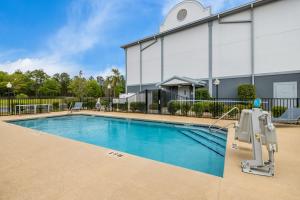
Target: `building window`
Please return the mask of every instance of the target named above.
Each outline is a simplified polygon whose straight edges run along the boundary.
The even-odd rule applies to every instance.
[[[186,9],[183,9],[179,10],[179,11],[177,15],[177,19],[178,21],[182,21],[186,18],[187,14],[187,10]]]

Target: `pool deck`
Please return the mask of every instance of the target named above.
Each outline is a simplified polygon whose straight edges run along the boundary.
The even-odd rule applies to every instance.
[[[279,151],[275,156],[276,168],[275,177],[264,177],[241,173],[240,161],[251,158],[251,146],[239,142],[239,149],[235,150],[231,148],[234,132],[233,128],[229,128],[224,174],[224,178],[217,177],[203,173],[186,169],[123,153],[124,156],[120,157],[109,154],[112,150],[71,140],[6,123],[4,120],[51,116],[66,114],[66,112],[35,115],[0,117],[0,200],[50,199],[60,200],[64,199],[71,200],[83,199],[88,200],[120,200],[124,199],[133,200],[137,199],[174,200],[180,199],[189,200],[214,199],[270,199],[275,200],[300,199],[300,126],[278,126],[277,130],[279,145]],[[202,124],[208,124],[213,120],[207,119],[173,116],[135,114],[83,111],[79,114],[89,114],[142,119],[175,122]],[[218,124],[225,124],[229,121],[222,121]],[[264,146],[265,155],[267,153]]]

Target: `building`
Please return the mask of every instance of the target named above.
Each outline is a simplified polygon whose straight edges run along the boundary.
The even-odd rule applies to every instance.
[[[212,95],[216,96],[216,88],[213,83],[216,79],[220,81],[218,97],[229,98],[237,97],[237,86],[246,83],[255,85],[258,97],[271,98],[295,98],[300,96],[300,0],[259,0],[222,13],[212,15],[210,9],[205,7],[195,0],[185,0],[172,8],[166,16],[164,21],[160,27],[160,32],[153,35],[122,46],[125,50],[126,62],[126,76],[127,92],[137,92],[147,89],[152,89],[162,87],[172,90],[183,96],[193,96],[196,87],[207,87]]]

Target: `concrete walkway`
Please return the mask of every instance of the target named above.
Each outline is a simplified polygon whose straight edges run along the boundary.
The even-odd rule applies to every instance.
[[[109,154],[112,150],[75,141],[6,123],[4,120],[17,119],[67,114],[63,113],[58,113],[37,115],[0,117],[0,199],[9,200],[32,199],[36,200],[45,199],[55,200],[66,199],[78,199],[91,200],[114,199],[118,200],[125,199],[131,200],[138,199],[160,199],[164,200],[189,199],[193,200],[208,199],[274,199],[300,199],[300,193],[300,145],[300,126],[278,127],[279,153],[275,154],[276,168],[276,175],[272,178],[256,176],[242,173],[240,167],[240,161],[251,158],[251,146],[240,143],[238,151],[231,149],[234,130],[230,129],[229,131],[225,163],[224,178],[221,178],[198,172],[154,161],[123,153],[124,157],[117,157]],[[136,114],[92,112],[81,112],[81,113],[132,118],[189,123],[208,124],[211,120],[205,119],[169,116]],[[223,124],[228,122],[222,120]]]

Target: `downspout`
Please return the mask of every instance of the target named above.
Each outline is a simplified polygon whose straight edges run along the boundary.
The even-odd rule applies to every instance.
[[[255,62],[254,64],[255,58],[254,50],[255,46],[254,41],[255,43],[254,34],[254,19],[253,4],[251,4],[251,77],[252,85],[255,85],[255,75],[254,77],[255,69]]]
[[[212,81],[213,83],[212,77],[212,73],[213,61],[213,57],[212,53],[213,55],[212,44],[212,33],[213,29],[212,31],[213,22],[209,22],[208,24],[209,32],[209,38],[208,42],[209,50],[209,81],[208,86],[209,92],[212,97],[213,93],[213,89],[212,84],[213,86]]]
[[[161,37],[161,82],[165,81],[164,80],[164,37]]]

